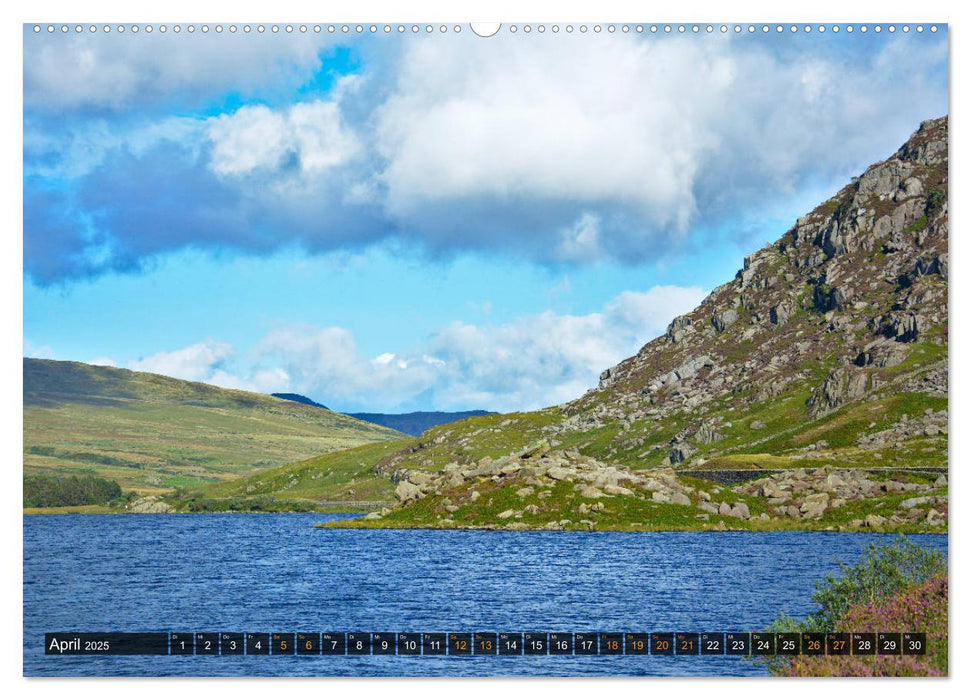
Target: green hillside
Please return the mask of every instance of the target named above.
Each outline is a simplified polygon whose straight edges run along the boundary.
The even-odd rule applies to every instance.
[[[947,529],[948,399],[948,119],[927,120],[891,158],[873,165],[774,241],[747,257],[734,279],[719,286],[693,311],[673,319],[665,334],[648,342],[637,354],[602,372],[599,385],[571,403],[530,413],[485,416],[434,428],[375,468],[395,480],[397,507],[331,527],[496,527],[508,529],[788,529],[868,529],[941,532]]]
[[[179,510],[194,512],[234,510],[317,510],[334,512],[346,510],[370,510],[380,506],[389,505],[394,501],[394,485],[391,479],[375,470],[374,466],[406,445],[408,441],[400,440],[363,445],[330,453],[232,480],[222,481],[182,490],[166,500]]]
[[[222,481],[341,449],[401,438],[400,433],[323,409],[255,393],[232,390],[152,374],[76,363],[24,358],[24,405],[24,474],[30,476],[64,476],[89,474],[117,481],[125,490],[157,495],[178,488]]]

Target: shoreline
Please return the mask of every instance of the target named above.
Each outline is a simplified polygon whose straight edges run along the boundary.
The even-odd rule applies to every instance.
[[[804,523],[793,523],[794,527],[785,527],[783,523],[776,523],[770,527],[750,527],[726,524],[724,528],[710,525],[706,527],[676,527],[660,525],[656,527],[599,527],[589,528],[578,523],[560,528],[534,527],[510,527],[498,524],[467,525],[463,524],[432,524],[380,523],[364,519],[366,514],[357,512],[361,517],[314,523],[313,529],[428,531],[479,531],[502,532],[589,532],[596,533],[619,532],[629,533],[640,532],[703,532],[707,533],[740,532],[762,533],[769,532],[816,532],[836,534],[872,534],[949,535],[948,529],[919,529],[902,527],[879,529],[860,528],[806,527]],[[218,511],[194,512],[138,513],[114,510],[99,506],[75,506],[48,508],[23,508],[22,517],[36,517],[66,515],[105,515],[128,516],[154,515],[173,516],[248,515],[350,515],[349,511]]]
[[[558,528],[538,527],[510,528],[504,525],[475,525],[453,524],[416,525],[399,523],[378,525],[360,518],[316,523],[312,526],[316,529],[372,530],[474,531],[509,532],[521,533],[552,532],[583,532],[596,533],[619,532],[627,533],[644,532],[687,532],[710,533],[738,532],[755,533],[782,532],[814,532],[836,534],[858,534],[949,535],[948,529],[916,529],[899,527],[885,529],[820,527],[816,528],[802,526],[786,527],[741,527],[727,524],[723,529],[715,526],[703,527],[683,527],[669,526],[647,527],[597,527],[591,528],[578,524]]]

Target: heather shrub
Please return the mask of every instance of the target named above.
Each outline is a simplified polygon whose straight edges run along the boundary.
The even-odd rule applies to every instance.
[[[948,583],[946,574],[940,574],[927,581],[907,588],[879,604],[855,605],[849,608],[833,630],[843,632],[926,632],[926,651],[924,656],[853,656],[797,657],[787,663],[776,665],[772,670],[779,675],[794,676],[946,676],[948,672]]]
[[[940,551],[920,547],[902,535],[888,545],[871,545],[856,565],[839,564],[839,574],[829,574],[817,584],[812,597],[818,608],[801,622],[782,612],[769,628],[772,632],[927,632],[927,654],[922,657],[875,656],[871,657],[775,657],[764,660],[770,671],[777,675],[837,675],[841,676],[896,675],[947,675],[947,633],[948,587],[946,558]]]

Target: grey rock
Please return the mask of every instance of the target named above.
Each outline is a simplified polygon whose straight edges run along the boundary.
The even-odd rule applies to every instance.
[[[685,494],[679,491],[672,491],[670,495],[670,503],[678,505],[691,505],[691,501],[689,497]]]
[[[576,474],[574,470],[561,467],[551,467],[546,474],[551,478],[560,481],[572,481]]]
[[[751,517],[749,509],[745,503],[737,502],[732,505],[729,515],[738,518],[747,520]]]
[[[791,311],[788,305],[783,303],[771,307],[769,313],[769,319],[772,324],[781,325],[788,323],[791,315]]]
[[[724,332],[729,327],[738,321],[739,315],[737,311],[733,309],[728,309],[728,310],[712,315],[711,322],[718,333]]]
[[[167,503],[154,496],[145,496],[130,503],[127,507],[128,512],[142,514],[153,514],[173,512],[173,507]]]
[[[421,498],[423,494],[420,487],[408,481],[402,481],[397,484],[395,491],[395,496],[397,500],[403,503],[407,503]]]
[[[886,522],[886,518],[876,514],[868,514],[864,520],[864,524],[868,527],[872,529],[876,529],[882,527]]]
[[[605,496],[604,492],[601,491],[595,487],[589,485],[581,489],[580,496],[584,498],[595,499],[601,498]]]

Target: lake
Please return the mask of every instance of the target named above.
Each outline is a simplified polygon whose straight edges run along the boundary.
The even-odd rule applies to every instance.
[[[261,657],[229,656],[54,657],[43,655],[45,631],[302,632],[311,631],[424,632],[750,631],[765,628],[782,610],[799,618],[811,610],[813,585],[840,560],[854,564],[870,542],[891,541],[890,535],[795,532],[761,533],[618,533],[346,530],[314,529],[313,523],[347,516],[312,514],[211,514],[203,515],[73,515],[24,517],[24,675],[570,675],[764,675],[763,666],[738,657],[538,656],[512,657]],[[910,539],[946,551],[946,536],[926,535]]]

